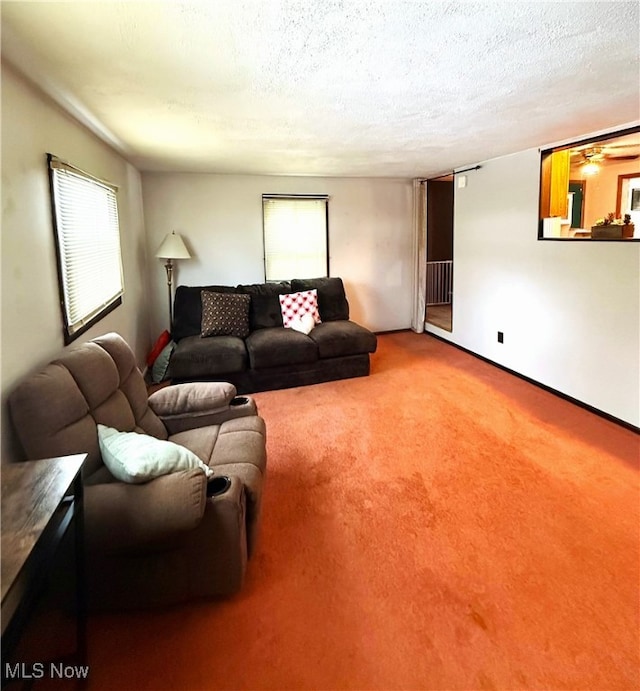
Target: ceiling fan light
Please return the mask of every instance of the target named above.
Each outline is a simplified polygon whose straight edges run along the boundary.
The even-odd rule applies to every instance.
[[[583,174],[588,176],[593,175],[599,173],[600,167],[597,163],[590,161],[582,166],[581,170]]]

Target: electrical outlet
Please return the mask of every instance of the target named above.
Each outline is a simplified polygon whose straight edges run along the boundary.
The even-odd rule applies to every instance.
[[[497,339],[499,343],[504,343],[504,335],[502,331],[498,331],[497,334]]]

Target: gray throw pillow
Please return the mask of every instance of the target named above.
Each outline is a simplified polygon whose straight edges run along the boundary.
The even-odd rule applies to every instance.
[[[201,337],[218,336],[236,336],[244,339],[249,333],[249,314],[250,296],[245,294],[219,293],[203,290],[201,294],[202,303]]]
[[[175,349],[175,343],[171,340],[163,349],[154,362],[152,368],[152,383],[159,383],[165,380],[167,373],[170,359],[174,349]]]

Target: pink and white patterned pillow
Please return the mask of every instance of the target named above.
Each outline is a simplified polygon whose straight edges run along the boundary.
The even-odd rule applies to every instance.
[[[284,327],[288,328],[305,314],[312,314],[315,324],[321,323],[317,300],[317,289],[304,291],[282,295],[279,295],[280,304]]]

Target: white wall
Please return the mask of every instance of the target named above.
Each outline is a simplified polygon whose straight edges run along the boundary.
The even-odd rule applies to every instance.
[[[262,193],[314,194],[329,194],[330,273],[343,279],[350,305],[352,319],[375,331],[401,329],[410,327],[412,298],[411,228],[412,198],[411,181],[395,179],[363,179],[155,173],[144,173],[142,179],[144,206],[150,256],[154,255],[165,234],[173,230],[182,234],[194,258],[178,262],[175,285],[238,284],[264,281],[262,221]],[[157,335],[168,326],[168,300],[164,270],[160,259],[156,269],[152,266],[152,322]]]
[[[7,419],[6,398],[17,380],[29,371],[45,364],[64,349],[46,157],[47,151],[119,186],[118,199],[125,288],[124,303],[73,343],[81,342],[110,331],[118,331],[133,348],[140,366],[149,350],[151,338],[147,313],[147,268],[140,180],[140,175],[135,169],[83,127],[67,116],[3,64],[2,73],[2,214],[1,293],[2,315],[1,349],[2,425],[3,461],[10,460],[15,453]]]
[[[454,246],[453,330],[451,334],[428,324],[428,330],[489,359],[629,423],[640,427],[640,244],[633,242],[537,241],[540,153],[531,150],[481,163],[481,169],[467,174],[467,187],[455,190]],[[497,343],[497,330],[504,331],[504,344]]]

